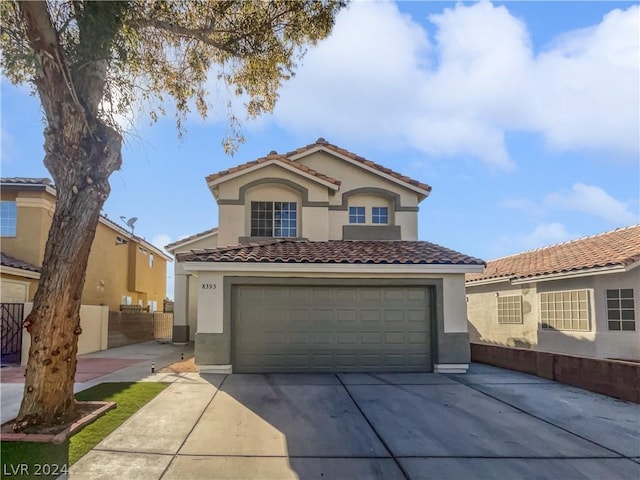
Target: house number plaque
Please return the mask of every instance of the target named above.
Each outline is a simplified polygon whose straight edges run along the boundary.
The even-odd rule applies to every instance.
[[[215,290],[216,288],[216,284],[212,283],[203,283],[202,285],[202,289],[205,290]]]

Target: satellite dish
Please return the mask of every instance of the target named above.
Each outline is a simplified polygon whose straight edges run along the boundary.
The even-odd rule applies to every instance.
[[[133,234],[135,224],[138,218],[136,217],[132,217],[128,219],[125,218],[127,217],[121,216],[120,215],[120,219],[131,229],[131,233]]]

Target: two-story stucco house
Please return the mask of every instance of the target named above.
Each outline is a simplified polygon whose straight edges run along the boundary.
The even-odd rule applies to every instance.
[[[431,187],[321,140],[286,154],[271,153],[265,157],[206,177],[207,184],[219,207],[219,227],[166,246],[177,258],[175,279],[174,342],[183,342],[195,338],[196,362],[203,371],[238,372],[429,371],[466,371],[470,357],[464,285],[465,273],[483,271],[484,261],[418,239],[418,204],[429,195]]]
[[[468,274],[466,278],[471,341],[591,357],[640,360],[640,330],[636,313],[640,279],[640,224],[517,254],[487,262],[485,272]]]
[[[121,304],[136,304],[152,311],[162,308],[166,292],[166,263],[172,259],[161,250],[143,239],[132,234],[105,217],[100,216],[88,263],[82,301],[83,305],[107,305],[111,311],[119,311]],[[56,197],[56,188],[48,178],[0,178],[1,200],[0,204],[1,236],[0,294],[2,302],[19,303],[32,301],[38,285],[45,247],[54,212]]]

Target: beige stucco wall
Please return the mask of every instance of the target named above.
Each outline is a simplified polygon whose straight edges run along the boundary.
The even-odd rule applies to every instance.
[[[119,311],[122,296],[131,296],[133,304],[138,304],[140,300],[146,308],[150,301],[156,301],[158,309],[162,309],[162,303],[166,293],[166,272],[167,260],[145,247],[148,253],[144,254],[138,249],[141,245],[133,239],[126,244],[116,244],[116,237],[123,235],[99,222],[91,250],[83,294],[83,303],[95,305],[107,305],[112,311]],[[149,266],[149,257],[153,254],[153,266]]]
[[[403,187],[392,181],[386,179],[377,174],[369,172],[360,167],[322,151],[319,151],[303,157],[297,160],[300,163],[341,181],[340,191],[334,196],[330,198],[331,205],[339,205],[343,202],[341,194],[359,188],[369,187],[386,189],[399,194],[403,206],[418,206],[418,194],[411,190]]]
[[[505,281],[495,284],[467,287],[467,310],[469,321],[469,335],[472,342],[483,342],[525,348],[529,348],[537,344],[538,321],[537,293],[534,286],[528,285],[514,286]],[[500,296],[523,295],[522,307],[523,315],[523,324],[498,324],[497,313],[497,299],[496,293]]]
[[[83,354],[90,353],[107,349],[108,339],[108,326],[109,308],[106,306],[86,305],[82,305],[80,311],[80,324],[82,329],[82,333],[78,338],[78,354]],[[26,365],[28,358],[28,354],[31,342],[30,334],[25,330],[23,330],[23,336],[21,364]],[[31,312],[33,303],[25,303],[24,312],[25,318]]]
[[[55,207],[55,198],[45,191],[17,191],[3,188],[0,195],[2,201],[15,201],[17,209],[16,228],[16,237],[1,237],[2,251],[6,254],[40,267],[43,260],[45,246]]]
[[[338,240],[343,238],[342,227],[349,224],[348,211],[342,210],[332,210],[326,207],[303,206],[300,192],[277,183],[259,185],[248,190],[245,199],[245,205],[226,205],[223,201],[239,199],[239,191],[241,187],[255,181],[270,178],[284,179],[300,185],[308,190],[308,201],[313,202],[324,202],[334,206],[342,206],[344,193],[363,188],[376,188],[385,190],[399,196],[400,200],[396,207],[418,207],[419,195],[415,192],[381,176],[349,163],[344,160],[324,152],[315,152],[296,161],[342,182],[337,193],[327,187],[278,165],[271,165],[231,179],[217,186],[217,197],[221,200],[219,207],[220,245],[236,244],[239,237],[250,237],[250,201],[297,201],[299,206],[299,236],[315,241]],[[389,210],[389,225],[400,225],[403,240],[414,241],[418,239],[418,216],[416,211],[395,211],[393,203],[388,196],[366,193],[358,195],[349,196],[346,206],[366,206],[366,225],[371,225],[371,207],[376,206],[387,206]]]
[[[619,358],[640,359],[640,320],[638,316],[640,305],[639,299],[640,293],[640,267],[625,273],[604,274],[533,283],[527,286],[510,285],[505,282],[467,288],[470,340],[521,347],[600,358]],[[588,331],[561,331],[541,329],[539,312],[540,306],[539,293],[583,289],[588,291],[589,316],[590,320]],[[606,301],[606,290],[614,288],[635,288],[636,331],[608,331]],[[514,325],[497,324],[496,292],[500,295],[523,295],[523,323]]]
[[[185,271],[181,262],[176,261],[174,273],[174,325],[189,325],[189,334],[190,340],[194,340],[197,329],[197,308],[198,278],[192,274]],[[195,249],[201,249],[214,248],[218,246],[218,235],[216,234],[189,243],[183,247],[178,247],[174,253],[186,252]]]
[[[17,303],[21,303],[24,301],[32,302],[38,286],[38,279],[27,278],[15,275],[0,273],[0,298],[2,302],[10,302],[17,301]],[[12,293],[12,288],[7,284],[15,284],[24,285],[26,288],[26,299],[21,299],[13,298]]]

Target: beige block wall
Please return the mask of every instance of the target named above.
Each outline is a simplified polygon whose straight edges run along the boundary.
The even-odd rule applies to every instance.
[[[82,333],[78,338],[78,354],[83,354],[90,353],[107,349],[108,337],[108,326],[109,308],[106,306],[86,305],[82,305],[80,311],[80,324],[82,329]],[[29,333],[23,329],[22,353],[21,364],[26,365],[28,358],[28,354],[31,343],[31,338]],[[25,303],[24,314],[24,318],[32,311],[33,303]]]

